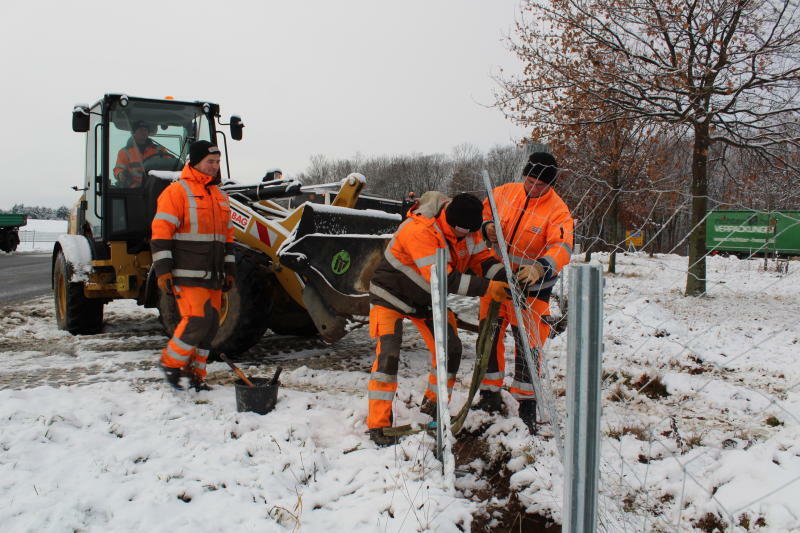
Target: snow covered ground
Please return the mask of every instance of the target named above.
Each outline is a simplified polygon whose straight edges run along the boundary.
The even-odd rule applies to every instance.
[[[232,375],[221,362],[209,365],[213,392],[176,394],[163,383],[155,363],[164,340],[154,313],[124,301],[108,304],[103,334],[77,338],[56,329],[49,297],[0,308],[0,499],[2,531],[273,531],[444,532],[497,530],[514,505],[560,523],[563,476],[550,426],[541,426],[539,438],[531,439],[508,400],[509,418],[471,411],[457,454],[460,475],[453,495],[442,489],[441,466],[433,457],[434,440],[422,434],[405,438],[398,446],[378,450],[367,438],[365,393],[373,347],[366,328],[357,329],[333,346],[311,343],[297,351],[277,348],[292,339],[266,337],[243,366],[255,376],[270,376],[278,364],[285,366],[277,409],[266,416],[236,412]],[[798,326],[800,263],[791,261],[787,274],[762,270],[762,261],[709,258],[709,298],[683,298],[685,257],[620,255],[617,275],[606,275],[603,434],[600,516],[604,531],[714,531],[715,520],[734,531],[800,531],[800,332]],[[395,424],[428,421],[418,410],[429,356],[411,325],[405,330]],[[567,335],[550,340],[547,351],[555,394],[562,410]],[[474,360],[475,334],[463,333],[465,357],[453,401],[453,412],[463,403]],[[457,299],[454,306],[474,315],[474,300]]]

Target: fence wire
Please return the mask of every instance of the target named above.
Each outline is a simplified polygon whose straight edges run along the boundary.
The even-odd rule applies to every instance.
[[[600,528],[604,531],[800,531],[800,394],[800,329],[797,325],[800,308],[800,261],[754,250],[746,254],[724,256],[722,244],[709,249],[703,259],[706,263],[706,293],[701,297],[684,297],[689,262],[682,253],[692,230],[703,225],[684,225],[685,233],[664,240],[664,233],[679,218],[686,220],[691,197],[654,189],[638,209],[644,216],[624,229],[646,235],[636,248],[616,230],[616,242],[596,228],[621,224],[610,208],[610,196],[623,194],[599,181],[571,206],[576,219],[575,241],[591,253],[575,254],[573,263],[587,260],[604,265],[606,272],[600,500]],[[528,447],[539,454],[525,469],[548,474],[532,475],[529,485],[518,484],[517,491],[528,500],[528,509],[559,519],[560,466],[545,452],[540,438]],[[550,341],[543,352],[552,375],[547,386],[557,399],[563,396],[565,369],[565,343]],[[778,232],[773,228],[772,242],[800,225],[795,215],[788,215],[792,223]],[[648,214],[665,211],[665,205],[673,209],[656,225]],[[733,237],[738,229],[731,226],[722,234]],[[559,416],[564,416],[564,402],[558,401]],[[727,204],[727,208],[748,209],[746,205]],[[558,297],[559,309],[569,303]]]
[[[605,269],[603,386],[599,526],[600,531],[800,531],[800,326],[800,262],[796,256],[776,253],[774,242],[798,232],[800,221],[797,211],[785,214],[788,225],[765,230],[764,244],[745,252],[728,253],[724,243],[740,231],[735,224],[715,228],[718,239],[699,260],[706,262],[706,292],[700,297],[685,296],[688,269],[687,244],[692,231],[712,224],[710,210],[699,224],[690,224],[691,195],[681,190],[660,188],[658,183],[628,191],[592,176],[568,170],[555,188],[567,202],[576,221],[574,262],[594,262]],[[502,458],[503,470],[483,469],[493,482],[507,482],[504,502],[520,503],[520,513],[536,514],[560,524],[563,487],[562,452],[554,439],[565,416],[566,328],[568,274],[565,268],[551,298],[551,322],[557,325],[542,351],[545,378],[539,383],[544,395],[554,398],[553,410],[544,409],[538,436],[531,438],[500,427],[502,420],[516,420],[515,402],[505,394],[504,416],[488,420],[478,411],[472,425],[493,458]],[[757,210],[762,205],[727,201],[722,196],[708,198],[709,209]],[[506,368],[513,368],[513,340],[505,334]],[[634,244],[625,234],[642,235],[642,242]]]

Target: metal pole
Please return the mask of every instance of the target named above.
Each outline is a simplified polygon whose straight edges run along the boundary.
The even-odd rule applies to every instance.
[[[596,530],[597,516],[597,495],[599,468],[601,399],[601,378],[603,318],[603,283],[602,270],[599,265],[570,265],[569,309],[568,313],[567,410],[567,418],[563,522],[563,532],[568,533],[591,533]]]
[[[447,250],[443,248],[437,250],[431,276],[431,291],[434,328],[437,389],[436,457],[442,461],[445,490],[454,490],[454,473],[455,467],[450,436],[450,419],[448,405],[449,396],[448,392],[447,351],[448,318],[447,307]]]

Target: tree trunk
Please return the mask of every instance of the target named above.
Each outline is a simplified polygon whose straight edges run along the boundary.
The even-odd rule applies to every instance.
[[[620,226],[619,215],[619,178],[616,172],[612,179],[612,184],[614,192],[614,196],[612,200],[611,209],[611,231],[612,251],[609,258],[608,273],[616,273],[616,263],[617,251],[620,247],[625,245],[624,240],[621,235],[622,233]]]
[[[692,201],[692,210],[690,217],[692,229],[688,241],[688,269],[686,283],[686,296],[700,296],[706,293],[706,264],[705,260],[706,250],[705,242],[706,232],[706,226],[708,181],[707,177],[708,167],[708,157],[710,141],[709,127],[707,122],[694,124],[694,144],[692,162],[692,181],[691,185]]]

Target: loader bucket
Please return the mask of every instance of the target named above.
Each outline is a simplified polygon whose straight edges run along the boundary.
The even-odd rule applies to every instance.
[[[354,315],[365,316],[369,314],[369,282],[383,255],[384,249],[401,220],[401,216],[375,210],[361,210],[307,203],[303,207],[301,219],[292,235],[281,247],[278,253],[281,264],[297,272],[304,281],[303,298],[305,306],[323,338],[331,343],[345,335],[346,319]]]

